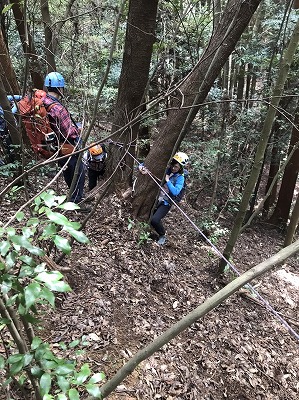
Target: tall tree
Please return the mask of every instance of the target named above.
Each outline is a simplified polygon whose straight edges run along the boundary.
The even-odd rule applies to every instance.
[[[48,0],[40,0],[41,2],[41,12],[44,25],[45,39],[45,49],[46,53],[47,69],[47,73],[54,71],[56,71],[55,55],[54,53],[53,38],[52,25],[49,8]]]
[[[285,226],[287,223],[289,215],[293,197],[294,190],[296,186],[297,179],[299,170],[299,149],[297,148],[293,154],[289,162],[284,171],[280,188],[279,193],[278,199],[274,210],[269,222],[273,224],[282,224]],[[295,115],[294,123],[291,136],[288,154],[290,154],[294,146],[298,145],[299,139],[299,132],[298,128],[299,120],[299,108],[297,108]]]
[[[6,74],[2,77],[3,81],[3,85],[5,89],[8,94],[16,94],[20,93],[19,85],[13,68],[12,65],[10,57],[8,53],[8,52],[1,29],[0,30],[0,45],[1,63],[2,67]]]
[[[43,77],[41,65],[38,57],[35,50],[34,45],[33,39],[26,21],[26,13],[24,9],[23,4],[20,0],[15,0],[12,4],[12,8],[17,27],[25,56],[27,57],[29,67],[29,71],[31,76],[33,85],[35,88],[42,89],[43,87]]]
[[[261,0],[246,0],[241,3],[237,0],[229,0],[208,45],[197,64],[190,73],[181,83],[172,94],[172,107],[166,119],[161,125],[159,134],[148,156],[145,161],[145,166],[149,167],[154,175],[162,178],[165,168],[173,153],[179,146],[197,113],[200,106],[204,101],[217,76],[219,76],[221,69],[234,49],[240,37],[244,31]],[[158,189],[154,181],[148,175],[143,175],[138,177],[135,196],[133,200],[134,213],[136,217],[147,219],[154,202]]]
[[[287,48],[282,59],[276,83],[272,94],[271,103],[266,116],[260,138],[257,148],[252,168],[248,181],[244,190],[243,194],[237,215],[235,219],[234,224],[225,248],[223,255],[227,260],[229,259],[239,235],[246,212],[253,190],[258,178],[263,161],[269,137],[276,113],[276,109],[279,104],[284,89],[284,85],[287,79],[289,69],[294,57],[299,41],[299,19],[296,24]],[[226,261],[222,259],[219,266],[219,272],[222,273],[226,265]]]
[[[113,123],[112,132],[117,131],[137,116],[142,112],[142,104],[148,79],[153,46],[155,39],[155,33],[156,19],[158,0],[130,0],[125,43],[122,67],[120,78],[118,95]],[[123,131],[122,129],[114,135],[115,140],[124,143],[124,150],[127,144],[131,143],[130,152],[135,156],[135,148],[138,135],[139,123],[138,122]],[[127,156],[123,167],[129,169],[124,175],[130,182],[132,173],[133,161],[132,157]],[[112,148],[113,155],[111,168],[114,170],[122,155],[116,147]]]

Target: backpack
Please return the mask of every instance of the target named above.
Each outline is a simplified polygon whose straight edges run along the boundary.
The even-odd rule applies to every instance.
[[[54,102],[46,107],[43,101],[46,96],[46,92],[42,90],[34,89],[33,93],[22,98],[18,103],[19,110],[25,129],[33,150],[36,154],[46,159],[50,158],[54,154],[58,147],[58,143],[56,135],[51,128],[48,116],[49,109],[56,103]]]
[[[184,183],[183,187],[179,193],[179,194],[175,196],[171,196],[173,200],[177,203],[179,203],[183,198],[186,192],[187,188],[187,182],[186,182],[189,176],[189,174],[188,170],[184,169],[183,173],[184,179]],[[174,186],[176,182],[175,180],[174,184]]]

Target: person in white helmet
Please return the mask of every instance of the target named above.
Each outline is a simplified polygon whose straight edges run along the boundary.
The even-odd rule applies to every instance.
[[[159,236],[157,242],[160,245],[164,245],[166,241],[166,234],[165,229],[162,223],[162,219],[166,216],[170,209],[173,204],[169,197],[173,200],[177,202],[181,200],[180,194],[184,187],[185,179],[184,172],[184,168],[187,164],[189,159],[187,155],[182,152],[177,152],[174,156],[169,167],[166,172],[165,183],[163,187],[164,193],[161,189],[157,207],[150,221],[152,226],[155,230]]]

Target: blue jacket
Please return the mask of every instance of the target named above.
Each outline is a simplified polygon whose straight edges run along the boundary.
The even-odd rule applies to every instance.
[[[169,189],[169,196],[172,198],[176,197],[181,191],[183,189],[185,180],[184,175],[183,175],[179,173],[175,173],[170,176],[169,180],[166,184],[168,189]],[[164,195],[163,200],[164,204],[167,205],[172,204],[172,203],[166,195]],[[167,170],[167,174],[171,174],[170,170]]]

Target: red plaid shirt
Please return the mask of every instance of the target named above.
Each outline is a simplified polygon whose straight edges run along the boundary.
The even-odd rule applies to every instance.
[[[46,107],[54,103],[50,108],[48,112],[49,116],[50,125],[54,132],[60,137],[60,140],[67,139],[74,139],[79,137],[79,130],[72,120],[69,112],[58,100],[51,96],[48,93],[44,100],[44,103]],[[63,138],[61,138],[62,134]]]

